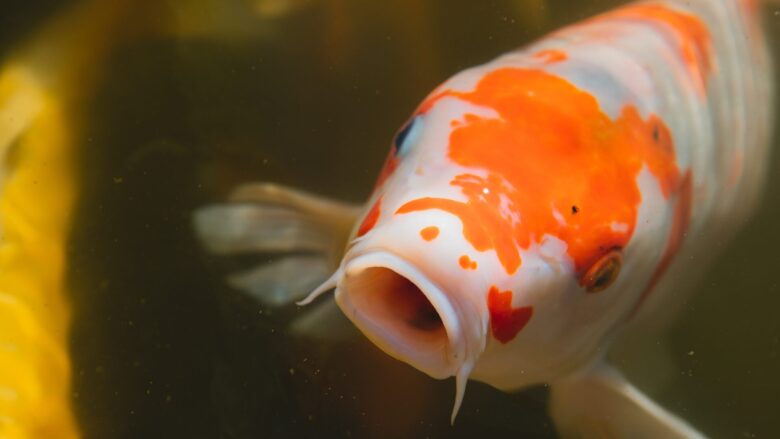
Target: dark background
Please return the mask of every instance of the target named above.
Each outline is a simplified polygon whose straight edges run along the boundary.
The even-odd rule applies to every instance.
[[[183,2],[137,2],[134,13],[157,24],[149,34],[119,43],[113,48],[100,78],[82,111],[86,124],[77,154],[79,195],[68,253],[68,280],[73,310],[71,346],[75,411],[86,438],[431,437],[474,437],[478,436],[555,437],[545,410],[544,388],[510,395],[472,381],[454,429],[448,424],[455,383],[435,381],[387,357],[357,335],[352,341],[330,345],[287,333],[285,324],[305,311],[294,307],[270,310],[226,286],[222,279],[229,266],[204,254],[195,240],[190,223],[194,208],[220,200],[237,182],[274,181],[358,203],[368,195],[393,133],[427,92],[451,74],[524,44],[552,29],[623,2],[615,1],[380,1],[348,0],[290,1],[291,11],[273,16],[245,16],[242,24],[169,31],[164,23],[205,20],[195,11],[215,1],[192,0],[188,9]],[[780,159],[777,154],[762,211],[712,269],[666,342],[679,374],[651,393],[663,404],[715,437],[774,437],[780,433],[775,417],[780,405],[780,321],[777,317],[780,232],[776,226],[780,208]],[[0,54],[6,53],[71,2],[4,0],[0,9]],[[767,15],[774,41],[780,36],[780,16]],[[629,377],[640,366],[627,360]]]

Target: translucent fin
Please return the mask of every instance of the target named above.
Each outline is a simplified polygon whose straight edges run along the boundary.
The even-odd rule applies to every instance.
[[[315,340],[319,342],[336,343],[352,340],[359,338],[361,334],[359,331],[343,313],[334,300],[327,300],[320,304],[314,305],[303,313],[290,324],[290,332],[297,336],[307,337]]]
[[[212,253],[223,255],[246,253],[312,252],[325,254],[333,249],[335,238],[324,225],[311,216],[289,208],[258,204],[236,204],[208,206],[198,210],[194,217],[194,223],[197,234],[206,248]]]
[[[228,276],[227,281],[233,287],[244,291],[264,305],[270,307],[278,307],[285,306],[296,300],[300,300],[306,294],[321,283],[322,279],[330,275],[331,265],[327,259],[320,255],[291,255],[270,263],[261,265],[253,269]]]
[[[324,222],[333,226],[340,226],[349,230],[356,220],[361,211],[361,206],[330,199],[317,195],[271,183],[251,183],[237,187],[230,196],[230,200],[234,202],[250,202],[274,204],[294,208],[303,212],[314,214]]]
[[[456,375],[456,392],[454,404],[451,416],[451,424],[454,424],[455,419],[461,407],[470,373],[472,372],[474,365],[474,361],[469,361],[462,364]]]
[[[681,439],[701,438],[705,437],[684,421],[659,406],[624,379],[618,372],[606,365],[601,364],[586,372],[554,383],[551,388],[550,405],[550,412],[559,433],[565,438],[620,438],[624,437]]]
[[[335,268],[340,257],[352,226],[360,211],[359,207],[273,184],[259,183],[241,186],[231,194],[227,203],[203,207],[195,212],[193,220],[194,229],[204,247],[211,253],[222,256],[250,255],[254,254],[267,256],[271,261],[245,271],[228,275],[226,280],[230,285],[243,291],[266,306],[280,307],[301,299],[317,285],[322,283]]]

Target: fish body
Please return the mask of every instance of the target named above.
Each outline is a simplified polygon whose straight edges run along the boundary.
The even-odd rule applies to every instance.
[[[564,29],[536,43],[455,75],[430,94],[399,132],[367,210],[336,274],[321,290],[336,286],[336,300],[344,312],[368,337],[389,354],[437,378],[468,376],[506,390],[554,381],[600,359],[617,331],[641,312],[662,311],[681,292],[678,279],[667,272],[697,271],[688,261],[694,254],[705,260],[712,240],[726,241],[753,210],[762,189],[769,150],[771,104],[770,67],[755,5],[747,1],[638,2]]]
[[[560,31],[529,47],[454,76],[431,94],[421,105],[398,136],[375,193],[341,267],[347,271],[350,261],[378,247],[422,267],[433,282],[462,292],[463,297],[479,294],[477,318],[485,337],[469,349],[481,352],[494,347],[519,360],[543,364],[536,373],[529,363],[526,378],[510,377],[510,388],[541,379],[574,350],[587,358],[614,326],[633,315],[650,295],[661,294],[656,284],[680,248],[702,244],[698,238],[714,229],[727,234],[752,211],[762,186],[769,145],[770,90],[768,61],[761,39],[733,38],[753,33],[755,17],[738,2],[641,2]],[[496,297],[511,297],[512,310],[533,305],[533,315],[522,328],[501,328],[492,317],[488,298],[492,289],[500,290]],[[614,284],[602,291],[588,293],[583,277],[599,260],[615,252],[622,252],[622,270]],[[521,329],[533,352],[507,353],[506,346],[522,346]],[[487,363],[473,372],[494,375]],[[572,349],[560,350],[560,345],[572,343]],[[585,324],[590,331],[576,331]]]
[[[641,437],[700,437],[700,433],[648,399],[605,364],[605,354],[614,338],[627,326],[667,319],[685,298],[685,285],[711,259],[713,243],[727,242],[755,209],[764,183],[769,152],[772,71],[760,23],[758,1],[669,0],[633,3],[560,30],[524,48],[457,74],[430,93],[398,132],[370,200],[357,219],[336,272],[301,304],[307,304],[333,287],[339,308],[367,337],[388,354],[438,379],[456,376],[457,392],[453,420],[469,377],[508,391],[542,383],[551,384],[551,412],[562,435],[580,437],[625,436],[638,431]],[[340,207],[328,209],[266,187],[253,197],[262,212],[286,204],[290,223],[300,224],[300,247],[310,245],[303,219],[319,212],[331,220]],[[228,239],[218,234],[217,213],[205,211],[195,220],[201,234],[214,247]],[[344,208],[345,222],[354,217]]]

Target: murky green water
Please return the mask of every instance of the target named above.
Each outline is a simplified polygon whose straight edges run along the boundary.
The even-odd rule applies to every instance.
[[[437,382],[386,356],[361,337],[334,345],[296,338],[285,332],[286,322],[303,312],[295,307],[270,310],[225,285],[223,275],[236,265],[205,255],[196,242],[190,223],[193,208],[221,200],[235,184],[248,181],[273,181],[356,202],[367,198],[394,131],[427,92],[449,75],[526,43],[550,30],[623,2],[602,0],[510,1],[392,1],[336,0],[258,1],[257,15],[239,13],[221,26],[218,1],[137,2],[129,25],[154,30],[113,47],[105,71],[86,105],[77,156],[79,193],[68,248],[67,281],[74,310],[70,348],[73,365],[73,404],[85,438],[221,437],[230,438],[287,437],[556,437],[545,411],[545,389],[509,395],[472,381],[455,427],[448,425],[454,387],[451,381]],[[780,407],[780,289],[776,273],[780,263],[780,157],[777,153],[762,211],[710,271],[666,342],[672,359],[664,382],[647,392],[713,437],[777,437],[780,433],[776,415]],[[31,5],[16,0],[0,6],[0,49],[8,50],[57,9],[54,1]],[[647,358],[622,358],[629,376],[642,377]],[[768,14],[773,41],[780,41],[780,16]],[[224,8],[245,8],[250,1],[222,2]],[[161,31],[169,21],[181,24],[178,32]],[[652,345],[646,355],[659,353]]]

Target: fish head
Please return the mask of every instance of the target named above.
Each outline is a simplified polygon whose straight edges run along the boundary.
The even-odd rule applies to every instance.
[[[683,185],[665,127],[652,116],[643,116],[631,107],[615,118],[603,113],[593,97],[560,78],[537,70],[515,68],[491,70],[485,67],[465,71],[432,93],[399,132],[363,219],[359,223],[340,266],[328,285],[336,287],[336,301],[349,319],[383,351],[436,378],[457,377],[459,384],[469,376],[506,390],[551,381],[584,366],[602,351],[612,332],[629,315],[657,274],[678,209],[672,192]]]

